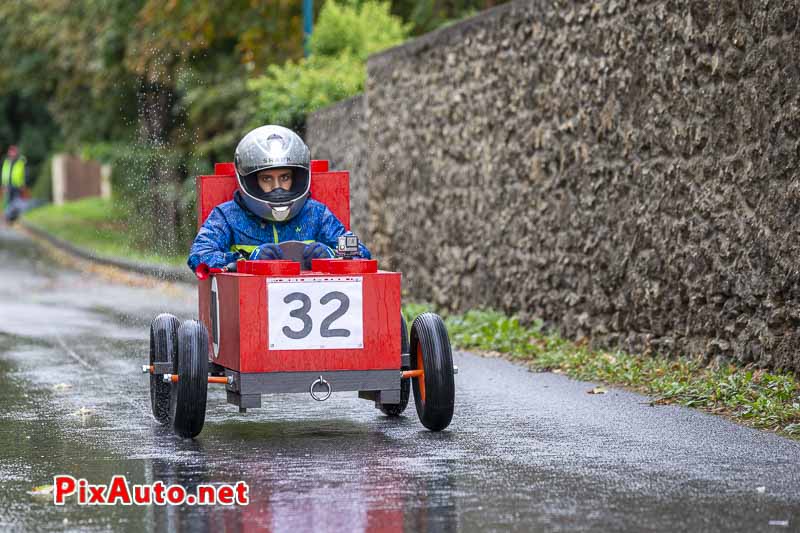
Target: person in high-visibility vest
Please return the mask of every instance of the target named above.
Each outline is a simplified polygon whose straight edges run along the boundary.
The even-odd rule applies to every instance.
[[[4,209],[20,196],[25,185],[26,177],[26,159],[20,155],[17,146],[11,144],[7,151],[7,155],[0,169],[0,187],[2,185]]]

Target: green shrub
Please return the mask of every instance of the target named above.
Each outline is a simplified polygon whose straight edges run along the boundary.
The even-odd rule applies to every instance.
[[[402,42],[408,34],[409,28],[398,18],[389,14],[389,3],[372,1],[339,3],[333,0],[328,0],[322,8],[310,43],[311,55],[307,58],[269,67],[264,75],[251,81],[248,87],[257,93],[258,103],[252,126],[268,123],[280,124],[295,129],[303,129],[306,115],[318,109],[360,93],[363,89],[366,73],[366,58],[371,54]]]
[[[347,53],[334,57],[314,57],[298,62],[289,62],[280,66],[274,65],[269,67],[266,76],[253,81],[250,86],[258,92],[258,107],[252,126],[268,123],[280,124],[293,129],[302,129],[307,114],[338,101],[345,99],[362,91],[365,75],[365,63]]]
[[[402,23],[400,19],[390,13],[390,3],[386,2],[369,1],[361,3],[352,1],[339,2],[328,0],[323,6],[309,44],[311,55],[333,57],[343,54],[349,54],[363,62],[372,54],[403,42],[409,34],[410,26]]]

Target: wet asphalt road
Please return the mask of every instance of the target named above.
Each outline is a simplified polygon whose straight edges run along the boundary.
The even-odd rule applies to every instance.
[[[153,316],[167,310],[185,319],[197,315],[195,290],[181,285],[133,286],[50,266],[49,258],[0,228],[0,529],[34,530],[323,531],[800,531],[800,443],[735,425],[719,417],[670,406],[650,407],[645,397],[615,389],[604,395],[588,395],[593,385],[550,374],[535,374],[505,361],[458,354],[456,414],[448,431],[432,435],[419,424],[412,404],[402,419],[386,419],[367,402],[345,392],[319,404],[306,395],[265,396],[264,407],[241,415],[225,401],[223,388],[211,386],[205,429],[196,441],[182,441],[156,424],[149,413],[147,379],[138,372],[148,350],[147,326]],[[51,497],[32,496],[27,492],[63,473],[106,484],[114,474],[125,474],[132,483],[196,484],[248,481],[252,503],[245,507],[105,507],[53,506]]]

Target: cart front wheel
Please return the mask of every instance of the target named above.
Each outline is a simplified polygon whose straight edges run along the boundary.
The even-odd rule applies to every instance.
[[[195,438],[203,429],[206,407],[208,380],[208,333],[204,325],[196,320],[185,321],[178,329],[177,336],[177,356],[175,370],[178,380],[171,383],[170,400],[170,413],[175,433],[183,438]]]
[[[152,322],[150,328],[150,353],[149,362],[151,367],[156,363],[168,363],[172,366],[177,354],[177,333],[179,326],[179,320],[171,314],[164,313],[157,316]],[[150,373],[150,397],[153,416],[160,424],[168,424],[170,415],[170,384],[164,382],[161,374]]]
[[[443,321],[438,315],[431,313],[423,313],[416,318],[411,327],[411,355],[410,359],[412,370],[423,370],[423,374],[412,379],[414,397],[417,412],[422,424],[431,431],[441,431],[449,425],[453,417],[455,389],[453,361],[449,338]]]

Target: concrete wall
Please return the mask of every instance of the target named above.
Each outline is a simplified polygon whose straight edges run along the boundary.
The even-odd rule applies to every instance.
[[[360,159],[366,162],[370,221],[368,241],[384,265],[401,270],[410,295],[456,309],[491,306],[529,318],[540,316],[572,337],[590,336],[596,343],[642,352],[689,353],[800,370],[800,66],[800,1],[548,1],[515,2],[370,58],[366,91],[367,128]],[[316,146],[339,147],[328,136]]]
[[[104,198],[110,198],[111,194],[110,175],[110,167],[97,162],[66,154],[58,154],[52,158],[52,179],[53,201],[54,205],[60,205],[67,201],[71,201],[93,196],[100,196]]]
[[[350,170],[351,204],[351,230],[363,239],[367,233],[369,216],[368,203],[367,162],[364,151],[367,127],[364,114],[364,100],[362,96],[357,96],[310,115],[306,128],[306,141],[309,146],[313,159],[328,159],[331,163],[331,170]]]

